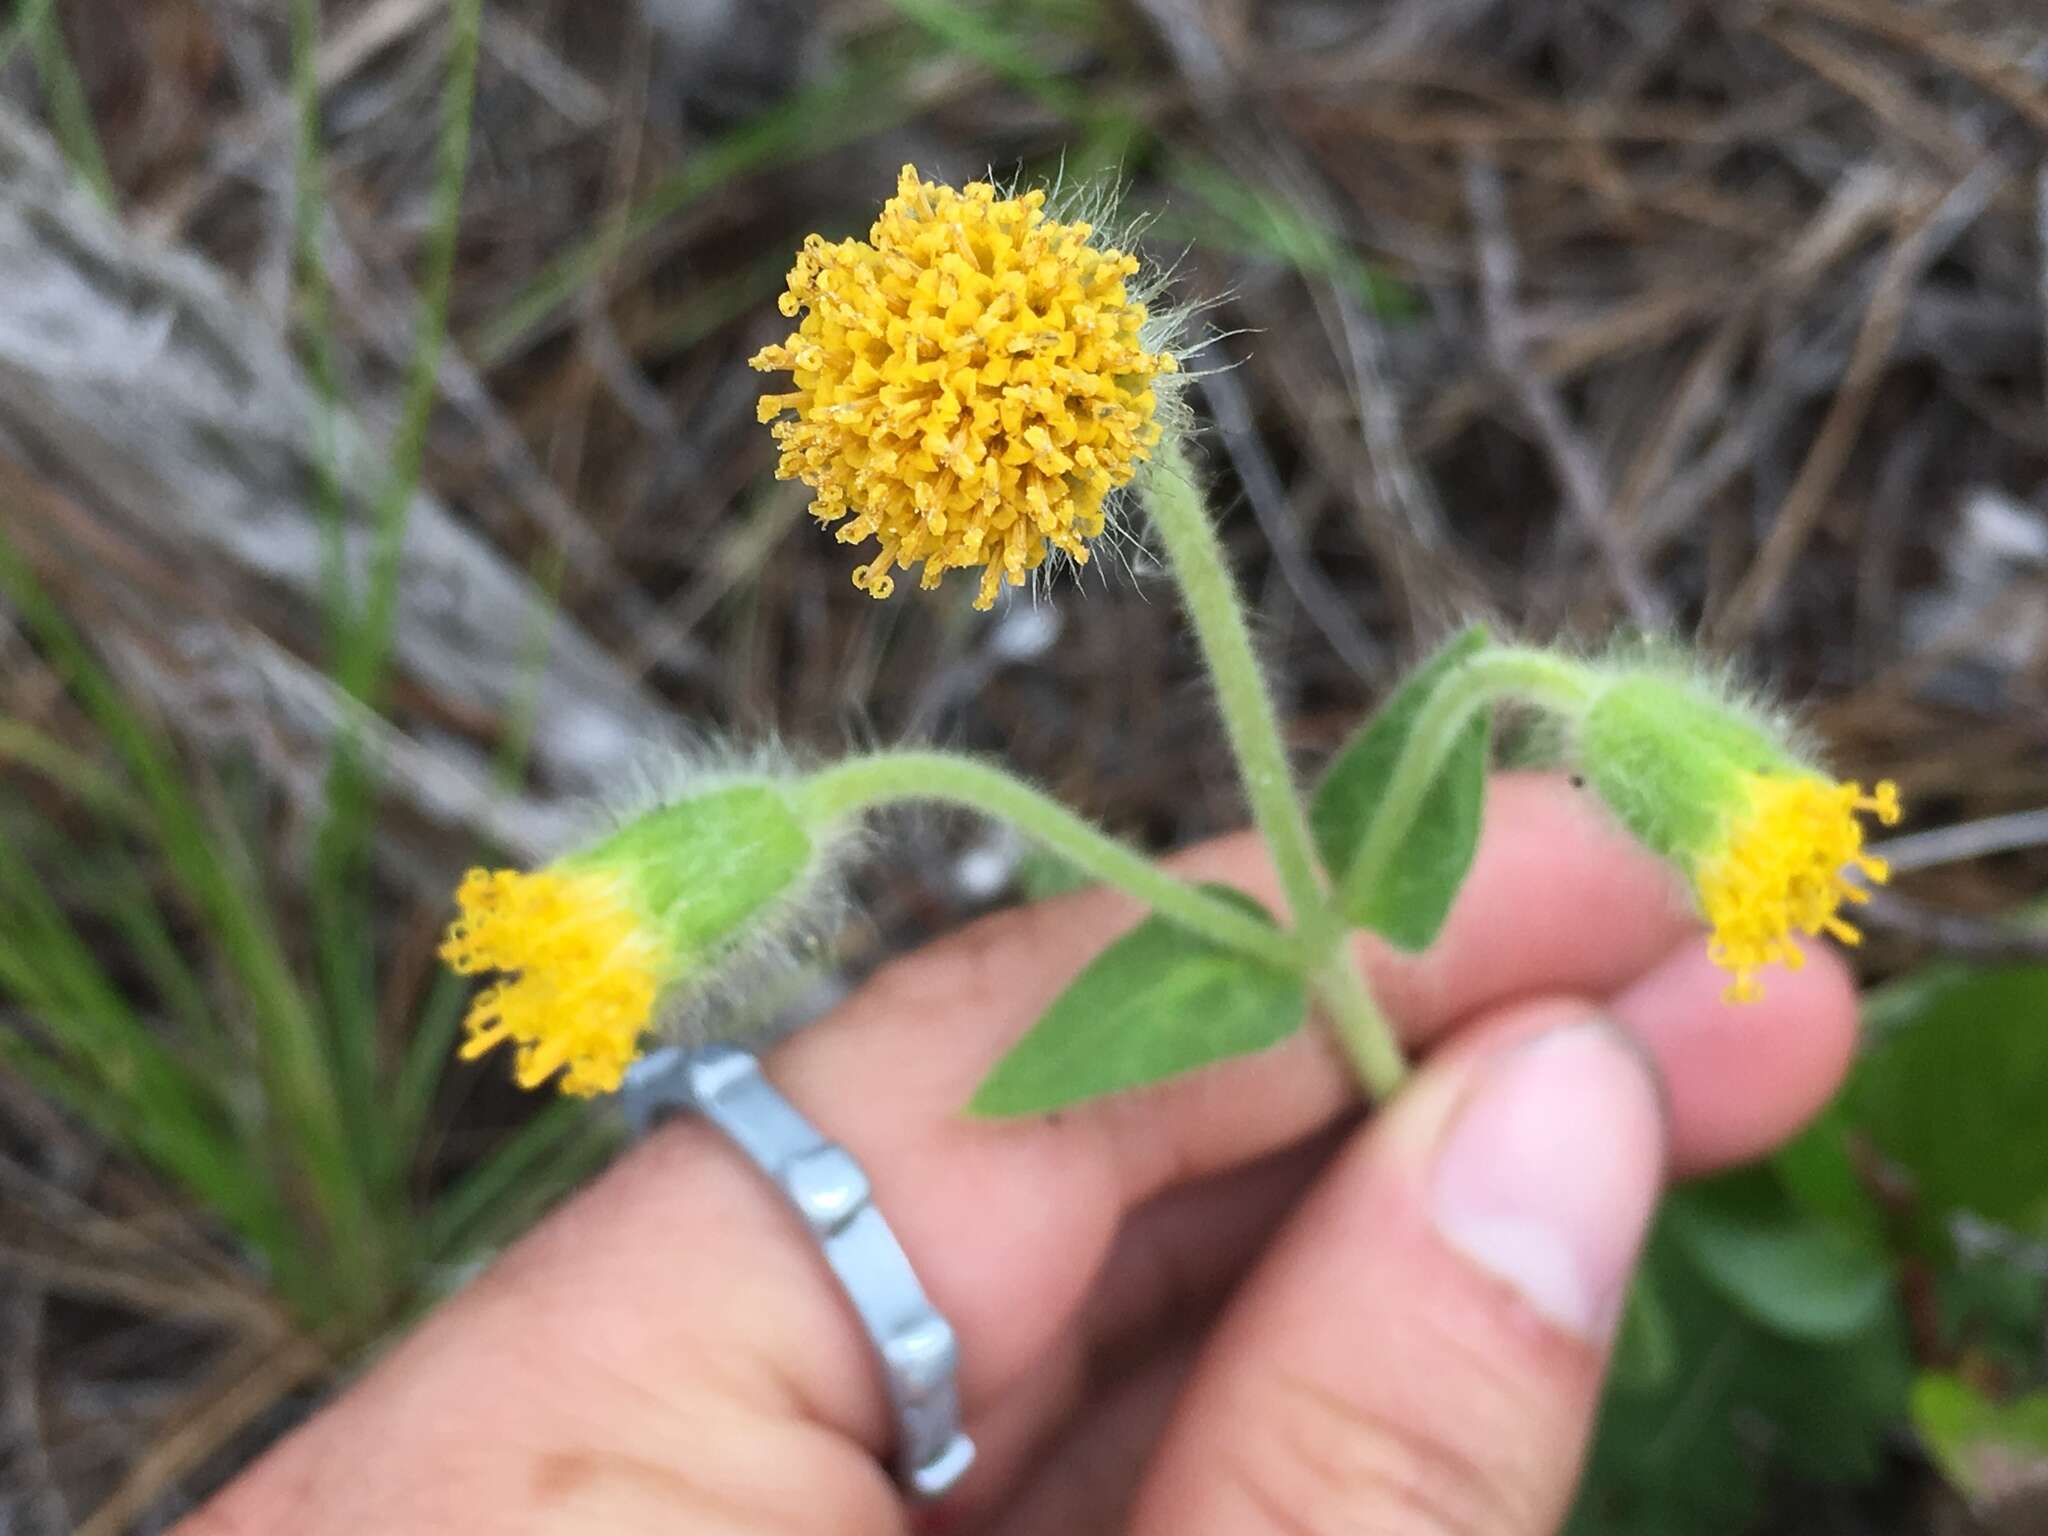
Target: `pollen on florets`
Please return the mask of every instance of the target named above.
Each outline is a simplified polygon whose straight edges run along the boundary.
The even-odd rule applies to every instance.
[[[1734,976],[1727,993],[1729,1001],[1752,1002],[1762,994],[1757,971],[1775,962],[1797,970],[1804,957],[1792,934],[1827,935],[1849,946],[1861,942],[1860,930],[1842,916],[1843,905],[1867,902],[1869,892],[1849,874],[1854,871],[1871,883],[1883,883],[1889,874],[1885,862],[1864,852],[1861,815],[1869,814],[1885,825],[1897,824],[1901,811],[1896,784],[1884,780],[1869,794],[1855,782],[1840,783],[1805,775],[1750,774],[1746,781],[1746,806],[1728,821],[1722,838],[1698,857],[1693,876],[1701,911],[1711,928],[1710,955]]]
[[[561,1071],[563,1092],[580,1098],[617,1090],[639,1049],[673,960],[659,932],[637,912],[623,880],[607,871],[545,869],[534,872],[473,869],[457,891],[459,914],[447,931],[440,956],[458,974],[509,973],[476,995],[466,1019],[462,1058],[473,1059],[506,1042],[516,1046],[515,1077],[522,1088],[534,1088]]]
[[[781,312],[802,318],[795,333],[751,359],[757,369],[791,371],[794,389],[761,397],[760,410],[782,448],[777,474],[814,488],[813,514],[847,544],[875,539],[880,550],[853,574],[855,585],[880,598],[894,590],[890,570],[922,564],[921,586],[934,587],[949,569],[982,567],[976,607],[989,608],[1004,580],[1018,586],[1055,550],[1083,564],[1105,524],[1105,500],[1130,479],[1161,437],[1155,383],[1178,368],[1170,352],[1146,349],[1147,306],[1132,292],[1138,258],[1093,242],[1094,226],[1050,217],[1042,189],[1002,198],[988,182],[957,189],[924,181],[907,165],[866,241],[808,239],[789,276]]]

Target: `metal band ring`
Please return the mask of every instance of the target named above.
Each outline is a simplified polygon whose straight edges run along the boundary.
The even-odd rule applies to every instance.
[[[950,1325],[932,1306],[887,1222],[874,1205],[865,1172],[848,1151],[823,1137],[769,1082],[755,1057],[745,1050],[717,1044],[693,1048],[670,1047],[651,1052],[630,1068],[622,1092],[623,1109],[635,1135],[643,1136],[671,1114],[695,1111],[716,1127],[768,1176],[805,1223],[862,1323],[879,1362],[897,1426],[896,1474],[905,1491],[919,1500],[937,1500],[955,1486],[974,1461],[974,1444],[960,1428],[956,1338]]]

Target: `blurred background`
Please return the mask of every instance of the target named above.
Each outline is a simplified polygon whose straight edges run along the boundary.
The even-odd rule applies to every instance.
[[[1169,592],[1134,539],[1070,580],[974,614],[971,581],[872,603],[774,466],[746,357],[787,330],[773,302],[802,236],[862,233],[897,173],[1118,179],[1181,296],[1214,300],[1195,398],[1222,516],[1307,774],[1429,641],[1471,615],[1541,638],[1668,628],[1798,701],[1845,776],[1897,778],[1912,813],[1870,928],[1866,1048],[1842,1100],[1785,1156],[1674,1198],[1632,1306],[1577,1533],[2048,1531],[2048,927],[2048,24],[2018,0],[286,0],[14,0],[0,53],[0,1533],[160,1531],[611,1152],[608,1119],[515,1096],[499,1070],[448,1066],[461,1002],[432,953],[464,863],[529,855],[679,748],[774,737],[804,752],[915,738],[998,754],[1127,836],[1165,848],[1241,822],[1239,796]],[[799,1010],[919,938],[1061,879],[1001,834],[937,816],[906,822],[862,882],[862,905]]]

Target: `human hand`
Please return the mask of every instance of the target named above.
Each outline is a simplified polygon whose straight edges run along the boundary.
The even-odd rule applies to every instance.
[[[1510,774],[1493,785],[1479,860],[1439,943],[1419,959],[1362,949],[1379,994],[1423,1065],[1394,1105],[1360,1123],[1350,1069],[1319,1033],[1159,1087],[1040,1120],[984,1124],[960,1113],[977,1082],[1083,963],[1137,915],[1125,899],[1099,890],[992,917],[887,968],[838,1011],[770,1056],[770,1075],[813,1122],[857,1156],[926,1289],[959,1334],[965,1419],[981,1455],[965,1484],[938,1510],[906,1512],[885,1470],[891,1421],[866,1344],[814,1246],[760,1174],[702,1124],[672,1122],[531,1235],[185,1527],[182,1536],[559,1532],[1131,1532],[1147,1536],[1365,1531],[1540,1536],[1568,1507],[1628,1275],[1664,1180],[1760,1154],[1814,1112],[1841,1076],[1853,1036],[1853,993],[1839,964],[1818,951],[1756,1004],[1734,1009],[1665,871],[1560,780]],[[1256,842],[1243,836],[1193,849],[1176,867],[1277,900]]]

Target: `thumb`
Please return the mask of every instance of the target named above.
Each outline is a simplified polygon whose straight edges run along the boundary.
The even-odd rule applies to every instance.
[[[1549,1000],[1503,1012],[1435,1063],[1337,1159],[1243,1291],[1204,1355],[1137,1500],[1136,1536],[1363,1532],[1427,1536],[1548,1536],[1564,1518],[1577,1476],[1627,1284],[1663,1182],[1666,1137],[1658,1087],[1637,1048],[1583,1004]]]

